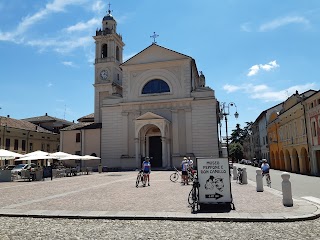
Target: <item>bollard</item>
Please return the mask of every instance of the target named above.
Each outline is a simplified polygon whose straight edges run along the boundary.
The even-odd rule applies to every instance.
[[[262,171],[260,168],[257,168],[256,171],[256,191],[259,192],[263,192],[264,190],[263,186]]]
[[[248,183],[247,179],[247,175],[246,168],[243,168],[242,182],[242,184],[247,184]]]
[[[237,171],[237,167],[235,166],[233,166],[233,180],[237,180],[238,175]]]
[[[98,172],[101,173],[102,173],[102,165],[100,163],[98,166]]]
[[[283,178],[282,185],[282,189],[283,201],[283,205],[287,207],[291,207],[293,206],[292,191],[291,186],[291,182],[289,181],[290,175],[289,173],[285,172],[281,174],[282,180]]]

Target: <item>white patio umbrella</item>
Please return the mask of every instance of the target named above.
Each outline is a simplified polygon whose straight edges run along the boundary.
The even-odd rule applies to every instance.
[[[24,155],[23,157],[32,156],[47,156],[50,154],[48,152],[44,152],[44,151],[37,150],[37,151],[32,152]]]
[[[85,156],[81,156],[81,160],[99,160],[102,158],[88,155],[83,155]]]
[[[0,149],[0,160],[11,159],[15,159],[13,158],[24,156],[21,154],[17,153],[3,149]]]
[[[50,159],[54,159],[56,158],[52,156],[38,155],[31,155],[29,156],[24,156],[20,158],[15,160],[15,161],[19,161],[28,160],[28,161],[35,160],[42,160],[42,159],[46,160]]]
[[[57,152],[53,153],[51,153],[48,155],[56,158],[59,159],[61,158],[70,156],[71,154],[63,152]]]
[[[83,156],[75,155],[70,154],[70,155],[60,158],[58,159],[63,161],[64,160],[81,160],[81,157]]]

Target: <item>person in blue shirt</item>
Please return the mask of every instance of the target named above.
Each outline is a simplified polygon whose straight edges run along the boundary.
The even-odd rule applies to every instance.
[[[184,157],[181,164],[182,174],[182,184],[184,185],[188,184],[186,185],[190,184],[188,182],[188,170],[189,166],[187,157]]]
[[[150,186],[150,176],[149,176],[151,171],[151,167],[150,158],[148,157],[146,157],[142,164],[142,168],[144,175],[143,174],[144,182],[143,187],[145,187],[147,182],[148,182],[148,186]]]
[[[263,158],[261,167],[262,173],[263,175],[269,173],[270,168],[269,164],[268,164],[266,159],[264,159]]]

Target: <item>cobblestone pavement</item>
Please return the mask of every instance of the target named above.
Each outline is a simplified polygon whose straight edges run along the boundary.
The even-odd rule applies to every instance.
[[[173,183],[168,179],[172,172],[160,171],[153,171],[151,177],[151,186],[135,188],[135,181],[137,172],[118,172],[87,175],[35,182],[19,182],[0,183],[0,210],[27,211],[68,211],[72,212],[83,211],[89,212],[94,211],[122,212],[142,211],[152,214],[162,212],[181,213],[190,214],[190,209],[187,203],[187,196],[192,186],[183,186],[179,183]],[[320,219],[306,221],[273,223],[251,222],[246,223],[236,222],[175,221],[133,220],[75,219],[28,218],[10,217],[0,217],[0,240],[11,239],[241,239],[319,239],[320,233]],[[231,182],[233,199],[236,209],[231,211],[237,214],[250,214],[258,218],[263,218],[264,214],[284,214],[296,216],[310,209],[307,203],[295,199],[293,207],[287,208],[282,205],[282,199],[279,192],[268,189],[261,193],[256,192],[253,184],[241,185]]]
[[[16,182],[0,183],[0,195],[0,209],[43,210],[90,211],[137,212],[171,212],[190,213],[190,208],[188,207],[187,198],[192,186],[182,186],[179,182],[173,183],[168,179],[172,171],[154,171],[151,175],[151,187],[142,187],[136,188],[134,183],[138,172],[114,172],[98,174],[75,176],[37,182],[20,181]],[[298,201],[295,202],[294,206],[289,208],[283,206],[281,196],[271,193],[271,189],[265,188],[265,191],[260,193],[256,192],[255,187],[249,184],[245,185],[240,185],[233,181],[231,183],[233,199],[236,209],[235,213],[249,213],[258,217],[262,214],[267,213],[289,213],[302,211],[309,206],[304,206]]]
[[[259,222],[245,223],[221,222],[190,222],[168,221],[150,221],[102,220],[47,219],[37,218],[20,218],[0,217],[0,239],[3,240],[15,239],[20,240],[39,239],[43,240],[48,239],[235,239],[239,240],[260,239],[278,239],[295,240],[310,239],[314,240],[319,239],[320,233],[320,219],[310,221],[278,223],[263,223]]]

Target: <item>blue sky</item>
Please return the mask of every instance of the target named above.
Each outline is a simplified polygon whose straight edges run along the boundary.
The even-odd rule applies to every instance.
[[[127,59],[152,44],[151,36],[155,31],[159,36],[156,42],[162,46],[193,57],[196,61],[198,69],[205,74],[207,85],[214,89],[218,100],[222,102],[235,102],[240,115],[237,121],[233,116],[229,116],[229,130],[233,129],[238,122],[243,127],[245,121],[254,121],[262,111],[275,105],[284,100],[297,90],[301,92],[311,89],[319,90],[320,86],[319,62],[320,50],[319,44],[320,10],[320,1],[316,0],[301,1],[296,0],[268,1],[246,0],[161,0],[119,0],[111,2],[112,13],[118,23],[118,31],[122,36],[125,43],[123,58]],[[93,112],[94,42],[93,37],[96,29],[101,27],[101,21],[108,8],[108,1],[90,0],[0,0],[0,78],[1,82],[0,105],[0,115],[20,119],[47,114],[72,121]],[[231,107],[230,114],[235,113],[235,108]]]

